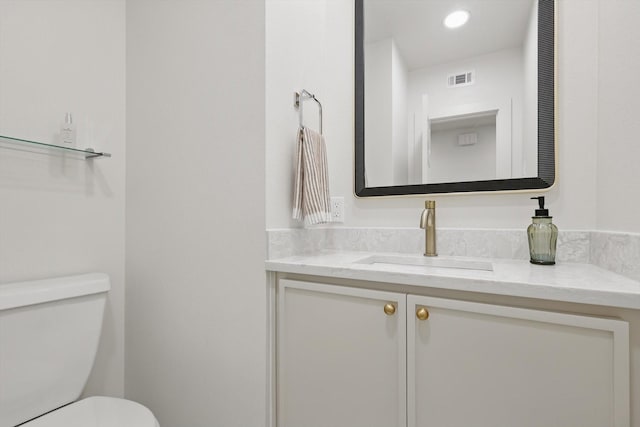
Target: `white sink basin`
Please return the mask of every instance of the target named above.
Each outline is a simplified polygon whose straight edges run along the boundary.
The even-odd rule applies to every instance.
[[[424,267],[431,268],[443,268],[488,271],[493,271],[493,267],[491,262],[485,261],[470,260],[450,258],[405,256],[397,255],[373,255],[354,262],[358,264],[379,265],[381,266],[386,265],[398,266],[399,265]]]

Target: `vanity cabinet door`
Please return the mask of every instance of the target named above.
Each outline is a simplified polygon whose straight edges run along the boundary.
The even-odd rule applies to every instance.
[[[277,360],[277,427],[406,427],[406,294],[401,294],[286,280],[280,280],[278,286],[277,321],[278,325]]]
[[[409,295],[407,299],[408,320],[407,325],[408,347],[407,369],[408,381],[408,427],[442,426],[511,427],[568,427],[629,426],[629,372],[628,323],[624,321],[556,313]]]

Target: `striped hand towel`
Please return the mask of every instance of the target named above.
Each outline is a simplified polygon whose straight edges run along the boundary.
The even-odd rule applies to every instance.
[[[298,135],[293,204],[293,219],[304,220],[307,225],[331,222],[329,185],[328,178],[328,170],[325,141],[322,135],[310,129],[304,127],[299,130]]]

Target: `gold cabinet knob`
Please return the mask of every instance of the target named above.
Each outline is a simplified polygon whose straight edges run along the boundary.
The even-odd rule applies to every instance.
[[[389,315],[393,315],[396,311],[396,307],[392,304],[388,303],[389,304],[385,304],[384,309],[385,314]]]
[[[416,312],[416,317],[420,320],[424,320],[428,319],[429,315],[429,313],[427,309],[423,307],[420,307]]]

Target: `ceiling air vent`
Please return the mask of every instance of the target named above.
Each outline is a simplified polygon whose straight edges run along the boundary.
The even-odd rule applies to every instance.
[[[475,75],[474,71],[469,71],[465,72],[448,76],[447,85],[449,87],[457,87],[470,85],[475,82]]]

